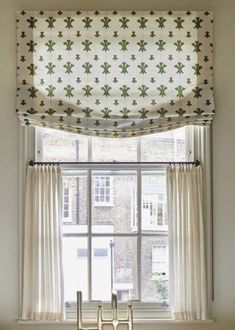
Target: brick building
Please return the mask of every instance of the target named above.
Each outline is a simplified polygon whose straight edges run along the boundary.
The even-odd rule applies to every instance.
[[[107,233],[105,237],[92,237],[91,241],[92,285],[92,299],[108,300],[113,289],[117,292],[119,300],[138,299],[138,264],[137,260],[138,250],[137,237],[124,236],[138,231],[138,211],[142,216],[142,231],[148,235],[141,237],[141,295],[143,301],[157,301],[167,303],[168,255],[168,228],[165,177],[164,171],[154,170],[141,172],[141,199],[137,195],[137,184],[138,176],[135,168],[111,170],[100,167],[92,171],[90,188],[89,187],[89,176],[85,166],[69,173],[64,172],[64,216],[63,223],[64,233],[87,233],[89,215],[92,220],[92,233]],[[109,161],[113,162],[122,161],[169,161],[185,159],[185,147],[184,128],[179,133],[175,131],[144,137],[140,139],[133,138],[120,140],[116,139],[91,138],[48,130],[43,130],[43,161],[50,161]],[[65,288],[65,300],[73,300],[75,289],[82,289],[84,297],[88,300],[88,289],[89,283],[88,274],[89,246],[87,238],[66,238],[64,240]],[[92,201],[89,203],[89,188]],[[121,235],[112,237],[112,233]]]

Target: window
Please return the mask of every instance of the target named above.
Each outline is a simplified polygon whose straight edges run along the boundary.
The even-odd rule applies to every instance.
[[[64,185],[63,255],[64,265],[65,299],[68,309],[75,298],[74,293],[78,290],[83,291],[83,299],[90,302],[96,300],[110,301],[111,291],[116,291],[120,302],[124,302],[129,299],[138,300],[146,304],[154,304],[159,307],[168,306],[168,230],[165,172],[165,166],[128,163],[137,162],[187,160],[188,141],[187,136],[188,128],[182,128],[172,131],[139,138],[119,139],[91,138],[62,132],[58,135],[55,130],[45,129],[38,129],[38,138],[41,142],[41,160],[52,161],[110,162],[109,164],[70,165],[62,166]],[[159,287],[160,281],[164,291],[160,294]],[[129,164],[116,164],[121,161]],[[71,222],[67,220],[70,216]],[[64,149],[64,153],[59,152]]]
[[[63,213],[63,219],[64,223],[66,222],[70,222],[72,221],[71,212],[72,205],[71,204],[71,200],[70,193],[71,195],[70,188],[65,186],[64,187],[64,194]]]
[[[167,242],[163,240],[160,243],[159,241],[159,245],[153,245],[152,248],[152,273],[155,274],[162,276],[167,276],[168,272],[168,259],[167,246]]]
[[[107,257],[108,255],[108,250],[103,248],[96,248],[98,249],[94,249],[94,256],[97,257]]]
[[[94,179],[94,205],[99,206],[111,206],[112,204],[112,177],[108,176],[95,176]]]

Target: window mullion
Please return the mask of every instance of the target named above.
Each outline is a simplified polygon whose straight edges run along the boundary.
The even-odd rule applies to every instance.
[[[92,184],[91,169],[88,169],[88,301],[91,301],[92,299],[92,243],[91,239],[92,225]]]
[[[137,220],[138,218],[137,226],[138,224],[137,233],[138,233],[137,240],[137,279],[138,295],[138,299],[141,300],[141,254],[141,246],[142,242],[141,237],[142,219],[141,214],[142,204],[141,200],[142,182],[141,175],[141,171],[140,167],[137,171]]]

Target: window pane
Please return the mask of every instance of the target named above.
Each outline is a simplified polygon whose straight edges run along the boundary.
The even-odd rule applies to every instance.
[[[115,161],[137,161],[137,138],[127,138],[123,139],[117,138],[110,138],[92,137],[92,161],[106,161],[110,162]]]
[[[141,266],[142,272],[141,276],[142,284],[142,301],[153,301],[158,302],[164,305],[168,305],[168,241],[167,236],[160,236],[148,237],[142,237],[142,262]]]
[[[88,161],[88,137],[76,134],[46,128],[42,128],[43,157],[43,161]]]
[[[186,160],[186,150],[185,131],[185,127],[173,130],[167,132],[159,133],[141,137],[141,161],[182,161]]]
[[[84,172],[79,172],[76,177],[63,176],[63,181],[64,185],[69,191],[69,204],[64,199],[64,210],[63,229],[63,233],[82,233],[87,232],[88,214],[88,206],[87,183],[87,174],[84,170]]]
[[[165,173],[161,172],[151,172],[143,171],[142,174],[142,231],[146,232],[153,231],[159,231],[163,232],[168,230],[167,212],[166,193],[166,182]]]
[[[92,255],[92,299],[99,300],[110,301],[112,291],[119,293],[120,300],[125,301],[129,299],[137,299],[137,238],[127,237],[100,237],[92,239],[92,248],[94,252]],[[96,255],[95,251],[99,251],[107,251],[107,255],[100,256]],[[123,290],[125,293],[121,294]]]
[[[128,233],[136,231],[137,225],[137,219],[136,212],[137,214],[136,200],[137,180],[135,171],[130,172],[116,171],[107,171],[105,173],[109,178],[110,188],[99,188],[99,198],[97,202],[97,191],[93,192],[92,205],[92,232],[115,233]],[[104,172],[102,171],[94,171],[92,174],[92,191],[95,191],[94,185],[95,179],[97,180],[98,175],[103,176]]]
[[[64,277],[64,292],[65,302],[74,301],[76,300],[76,291],[82,291],[84,300],[88,300],[88,262],[86,253],[87,249],[87,238],[63,237],[63,255]]]

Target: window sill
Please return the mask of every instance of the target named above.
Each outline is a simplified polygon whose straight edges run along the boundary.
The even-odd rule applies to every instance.
[[[136,319],[134,320],[134,324],[210,324],[214,323],[214,319],[206,320],[185,320],[163,319],[154,319],[150,318],[148,319]],[[31,324],[37,325],[35,324],[46,325],[53,324],[66,325],[70,324],[74,325],[76,324],[76,320],[72,320],[54,321],[40,321],[22,320],[18,320],[17,323],[23,325],[33,325]],[[85,327],[89,327],[93,330],[96,325],[96,320],[84,320],[84,325]]]

